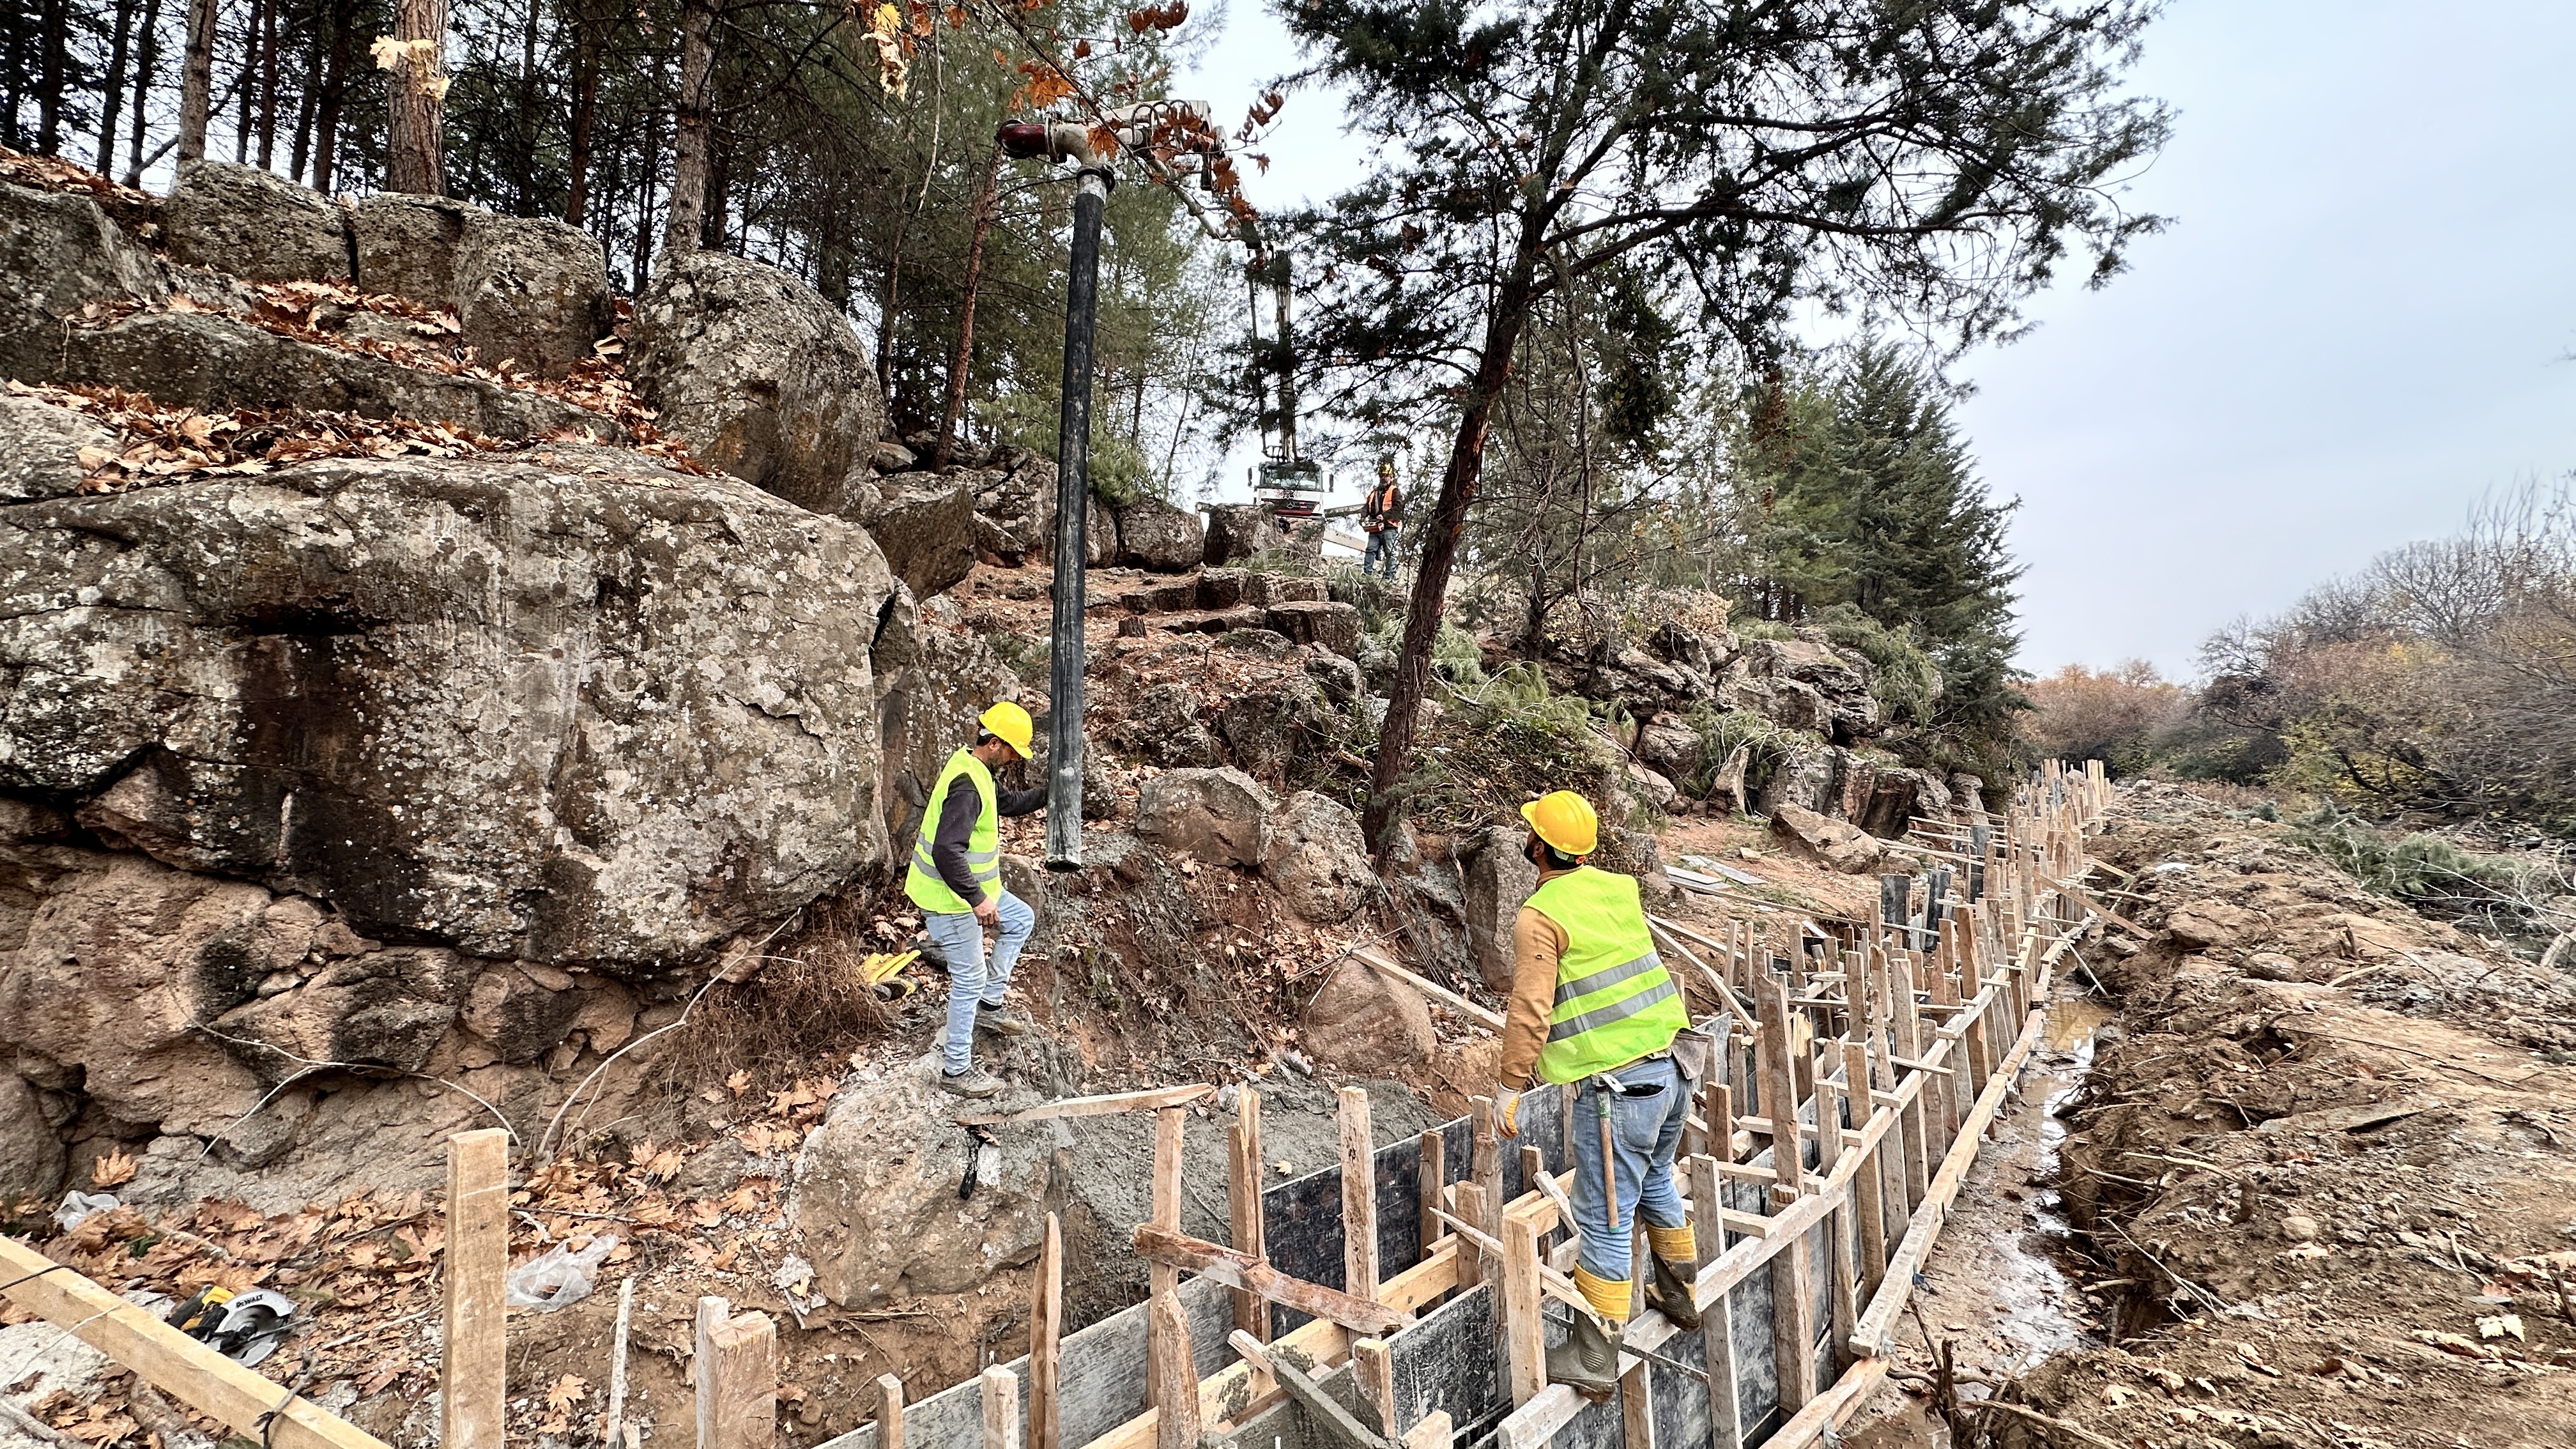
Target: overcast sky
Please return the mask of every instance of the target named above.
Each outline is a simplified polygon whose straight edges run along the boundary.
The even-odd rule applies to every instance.
[[[2021,500],[2013,546],[2024,564],[2022,665],[2037,671],[2140,657],[2188,677],[2199,639],[2233,617],[2279,610],[2311,585],[2401,542],[2448,533],[2480,496],[2576,469],[2576,240],[2576,3],[2497,0],[2178,0],[2149,32],[2136,84],[2178,108],[2175,141],[2130,187],[2128,204],[2174,218],[2172,229],[2135,247],[2131,270],[2097,293],[2065,285],[2031,305],[2040,327],[2023,341],[1971,354],[1953,373],[1977,387],[1960,418],[1994,492]],[[1246,182],[1255,203],[1272,209],[1330,193],[1359,174],[1330,96],[1298,95],[1269,144],[1273,170]],[[1276,21],[1249,0],[1226,0],[1222,29],[1183,85],[1232,118],[1291,53]]]

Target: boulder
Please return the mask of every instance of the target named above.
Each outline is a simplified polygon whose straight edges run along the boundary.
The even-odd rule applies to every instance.
[[[897,782],[908,773],[918,789],[926,791],[955,750],[973,741],[978,715],[998,699],[1018,699],[1021,683],[981,636],[965,629],[955,601],[938,597],[909,608],[910,592],[897,585],[871,655],[871,668],[878,676],[876,708],[883,773],[876,795],[888,830],[899,846],[908,849],[919,824],[919,809],[906,800]]]
[[[2244,908],[2224,902],[2203,900],[2193,902],[2173,912],[2164,922],[2164,929],[2175,942],[2191,950],[2224,949],[2235,945],[2248,929],[2261,924],[2262,917]]]
[[[362,292],[397,295],[431,308],[446,309],[457,306],[457,253],[465,237],[469,216],[484,209],[447,198],[381,191],[358,202],[350,218],[358,287]]]
[[[304,1061],[333,1061],[405,1072],[421,1070],[457,1015],[470,985],[478,983],[474,964],[451,951],[415,947],[373,951],[303,970],[294,985],[224,1013],[214,1024],[235,1042],[264,1045],[275,1050],[239,1052],[254,1069],[276,1081],[294,1075]],[[531,1061],[561,1041],[572,1013],[569,994],[561,1015],[533,1023],[524,1009],[516,1015],[523,1029],[511,1039],[512,1061]],[[271,907],[272,917],[312,910],[310,903],[287,896]],[[482,975],[520,974],[506,966]]]
[[[1214,865],[1252,866],[1262,862],[1269,821],[1276,808],[1270,792],[1244,772],[1230,767],[1213,769],[1176,769],[1148,778],[1140,788],[1135,834],[1141,839]]]
[[[1813,685],[1789,678],[1750,676],[1732,677],[1719,686],[1717,696],[1720,706],[1726,710],[1755,714],[1787,729],[1829,737],[1835,724],[1835,710]]]
[[[628,455],[566,447],[554,459],[336,460],[0,509],[0,786],[92,807],[87,817],[175,866],[234,874],[334,904],[354,931],[494,955],[645,970],[688,959],[757,920],[774,920],[887,857],[883,834],[867,820],[879,766],[870,647],[895,584],[867,535],[731,481],[666,473]]]
[[[1359,615],[1355,606],[1331,602],[1299,601],[1270,605],[1265,615],[1268,626],[1296,643],[1307,644],[1343,657],[1355,656],[1360,646],[1361,634]]]
[[[176,312],[139,314],[98,330],[77,330],[57,342],[57,364],[45,368],[45,380],[116,386],[149,394],[160,401],[216,411],[280,405],[436,422],[509,442],[563,435],[622,442],[625,432],[613,419],[536,392],[395,363],[375,356],[284,338],[229,316]]]
[[[65,1146],[47,1116],[41,1092],[11,1069],[0,1068],[0,1202],[20,1195],[37,1199],[50,1199],[62,1188],[66,1157]]]
[[[1305,666],[1307,675],[1317,683],[1327,698],[1336,703],[1348,704],[1359,698],[1365,687],[1359,664],[1355,660],[1338,654],[1322,653],[1309,656]],[[1270,637],[1285,643],[1285,637],[1269,631],[1261,631]]]
[[[1702,765],[1703,742],[1700,733],[1673,715],[1659,715],[1639,730],[1635,752],[1637,758],[1650,768],[1671,780],[1685,779],[1696,773]]]
[[[1265,607],[1302,602],[1322,603],[1329,599],[1329,586],[1323,578],[1300,575],[1255,572],[1246,574],[1243,601],[1250,604]]]
[[[0,504],[66,496],[79,492],[85,474],[78,462],[79,451],[86,446],[117,451],[119,438],[84,415],[0,391]]]
[[[1823,812],[1836,804],[1845,756],[1835,748],[1820,741],[1792,741],[1783,748],[1782,756],[1760,790],[1761,811],[1768,815],[1787,805]]]
[[[974,492],[962,479],[910,474],[906,479],[886,481],[861,520],[895,573],[919,600],[938,596],[964,579],[973,567]]]
[[[208,268],[247,280],[266,282],[346,280],[352,276],[348,217],[342,208],[313,191],[255,167],[203,159],[180,168],[175,186],[160,208],[164,244],[173,261]]]
[[[1520,907],[1537,887],[1538,871],[1523,852],[1527,832],[1518,826],[1489,826],[1468,856],[1464,874],[1467,928],[1478,973],[1489,990],[1508,995],[1514,972],[1512,933]]]
[[[607,335],[616,317],[600,241],[580,228],[552,220],[500,216],[474,208],[454,260],[454,298],[463,340],[487,367],[514,359],[520,368],[548,378],[564,378],[576,364],[593,357],[593,343]],[[862,442],[856,456],[863,462],[868,450]]]
[[[1781,804],[1771,812],[1771,832],[1799,854],[1828,869],[1847,874],[1860,874],[1876,870],[1885,855],[1877,841],[1859,828],[1796,805]]]
[[[92,303],[159,303],[168,296],[161,263],[120,229],[89,197],[24,188],[0,181],[0,374],[33,382],[53,377],[65,342],[64,322]]]
[[[1953,799],[1942,776],[1925,770],[1906,768],[1882,768],[1875,772],[1867,805],[1849,817],[1872,834],[1887,839],[1902,839],[1916,818],[1935,819],[1946,817]]]
[[[1660,812],[1669,812],[1680,799],[1680,793],[1670,779],[1658,772],[1632,760],[1625,765],[1625,774],[1630,791]]]
[[[1085,749],[1083,760],[1083,813],[1085,821],[1116,821],[1127,813],[1136,790],[1133,772],[1107,758],[1100,751]]]
[[[1273,779],[1282,775],[1296,754],[1300,731],[1321,718],[1322,703],[1317,685],[1301,676],[1280,680],[1278,688],[1247,692],[1229,698],[1218,711],[1218,728],[1237,765],[1255,776]]]
[[[697,459],[817,513],[841,511],[845,475],[872,454],[886,415],[874,369],[846,319],[807,284],[764,264],[709,250],[666,259],[635,313],[628,353],[629,375],[641,397],[660,411],[664,425],[688,441]]]
[[[1291,797],[1263,829],[1260,868],[1282,900],[1296,914],[1314,924],[1335,924],[1351,918],[1379,889],[1358,818],[1344,805],[1312,791],[1301,791]]]
[[[879,473],[894,473],[913,469],[920,461],[919,456],[910,448],[893,439],[881,439],[870,456],[869,465]]]
[[[1980,777],[1969,772],[1951,772],[1948,783],[1955,808],[1972,819],[1985,813],[1982,795],[1984,783]]]
[[[1085,562],[1088,567],[1099,568],[1113,566],[1117,561],[1120,543],[1115,513],[1112,509],[1085,505]]]
[[[1030,557],[1043,554],[1050,548],[1057,504],[1058,473],[1054,462],[1018,449],[1004,466],[965,473],[975,490],[974,544],[978,550],[991,555],[1007,566],[1018,567]],[[1092,519],[1109,520],[1109,510],[1086,507],[1086,553],[1091,550]]]
[[[1241,569],[1210,567],[1200,573],[1194,585],[1194,607],[1209,610],[1226,610],[1245,606],[1245,592],[1248,575]]]
[[[1267,507],[1259,504],[1216,504],[1203,506],[1206,516],[1201,562],[1212,569],[1250,558],[1279,536]]]
[[[1300,1019],[1300,1040],[1325,1066],[1353,1075],[1388,1075],[1429,1062],[1440,1045],[1426,1002],[1418,992],[1392,984],[1380,973],[1354,960],[1337,967]]]
[[[960,1200],[959,1104],[934,1083],[935,1055],[874,1080],[852,1083],[836,1096],[822,1125],[808,1134],[796,1160],[787,1216],[799,1251],[815,1266],[814,1291],[841,1307],[863,1308],[901,1297],[962,1292],[984,1284],[995,1272],[1031,1261],[1041,1247],[1049,1208],[1055,1137],[1044,1131],[1000,1131],[993,1136],[995,1160],[979,1172],[975,1192]]]
[[[1199,698],[1186,684],[1170,683],[1147,690],[1127,716],[1108,731],[1111,742],[1148,762],[1172,768],[1206,767],[1216,764],[1219,757],[1218,741],[1201,720]]]
[[[1194,514],[1157,499],[1146,499],[1116,507],[1119,563],[1159,573],[1184,573],[1199,567],[1203,548],[1200,522]]]

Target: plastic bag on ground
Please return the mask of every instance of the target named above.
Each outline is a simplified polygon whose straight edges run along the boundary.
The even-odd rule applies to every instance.
[[[508,1306],[551,1312],[575,1303],[591,1294],[595,1274],[619,1241],[613,1234],[595,1237],[587,1248],[576,1254],[563,1243],[509,1272],[505,1280],[505,1301]]]
[[[106,1193],[91,1194],[73,1191],[67,1193],[53,1216],[58,1229],[67,1232],[77,1228],[79,1224],[95,1214],[121,1207],[121,1202],[114,1194]]]

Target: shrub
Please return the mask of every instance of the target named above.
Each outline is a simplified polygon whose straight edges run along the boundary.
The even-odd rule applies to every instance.
[[[1890,630],[1865,614],[1855,605],[1841,602],[1816,615],[1815,623],[1835,645],[1860,653],[1872,663],[1875,673],[1871,691],[1891,720],[1927,723],[1942,692],[1942,676],[1928,653],[1922,648],[1910,624]]]

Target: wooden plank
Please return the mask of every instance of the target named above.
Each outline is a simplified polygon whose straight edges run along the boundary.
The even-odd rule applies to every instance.
[[[1389,1333],[1409,1320],[1406,1314],[1331,1288],[1288,1277],[1260,1260],[1150,1224],[1140,1224],[1133,1232],[1134,1251],[1152,1264],[1197,1273],[1225,1286],[1250,1291],[1312,1317],[1333,1322],[1362,1333]]]
[[[752,1311],[729,1317],[726,1299],[704,1296],[697,1301],[696,1354],[691,1366],[695,1391],[699,1449],[766,1449],[774,1440],[776,1414],[777,1365],[775,1325],[767,1315]]]
[[[1216,1088],[1206,1083],[1059,1100],[1012,1112],[960,1116],[953,1120],[964,1126],[989,1126],[1187,1106],[1213,1094]]]
[[[1403,1449],[1453,1449],[1455,1433],[1451,1414],[1445,1409],[1432,1411],[1404,1435],[1402,1441]]]
[[[1019,1378],[1008,1367],[996,1365],[985,1369],[980,1376],[982,1391],[982,1449],[1021,1449],[1021,1418],[1019,1408]]]
[[[1836,1343],[1845,1340],[1856,1324],[1859,1298],[1852,1229],[1856,1207],[1846,1207],[1833,1215],[1826,1224],[1825,1239],[1830,1311]],[[1823,1078],[1821,1072],[1814,1097],[1819,1124],[1840,1125],[1843,1106],[1841,1084]],[[1840,1160],[1841,1131],[1819,1132],[1820,1171],[1831,1178]],[[1865,1165],[1854,1179],[1865,1180],[1871,1174]]]
[[[1808,1233],[1801,1231],[1771,1259],[1771,1283],[1773,1291],[1774,1350],[1782,1408],[1792,1410],[1804,1406],[1813,1395],[1816,1375],[1814,1357],[1816,1334],[1813,1319],[1815,1272]]]
[[[503,1442],[506,1387],[504,1280],[508,1269],[508,1131],[496,1128],[453,1134],[448,1140],[446,1248],[443,1263],[444,1340],[440,1379],[442,1444],[453,1449],[499,1449]]]
[[[893,1375],[882,1375],[876,1380],[879,1393],[879,1402],[875,1418],[877,1433],[876,1449],[906,1449],[904,1430],[904,1394],[901,1379]]]
[[[262,1436],[261,1419],[276,1410],[269,1442],[277,1449],[387,1449],[383,1442],[203,1344],[79,1274],[13,1239],[0,1236],[0,1279],[11,1302],[68,1332],[152,1386],[256,1441]]]
[[[1238,1090],[1237,1120],[1229,1129],[1229,1201],[1232,1247],[1253,1259],[1267,1259],[1262,1187],[1264,1162],[1261,1151],[1261,1100],[1259,1094],[1248,1086]],[[1264,1343],[1270,1339],[1272,1315],[1265,1300],[1244,1289],[1234,1293],[1235,1325]],[[1050,1444],[1037,1449],[1055,1449]]]
[[[607,1449],[625,1449],[624,1410],[627,1382],[627,1350],[632,1314],[635,1279],[631,1274],[620,1281],[618,1313],[613,1328],[607,1405],[604,1418],[602,1440]]]
[[[1647,917],[1650,932],[1662,947],[1674,952],[1700,973],[1719,1002],[1750,1031],[1755,1029],[1755,1021],[1721,976],[1700,960],[1680,939],[1681,929],[1651,915]],[[1705,944],[1714,946],[1703,938],[1698,938]]]
[[[1063,1249],[1058,1214],[1048,1213],[1033,1293],[1028,1379],[1028,1449],[1059,1449],[1061,1434],[1060,1369]],[[1016,1379],[1012,1391],[1017,1394]]]
[[[1504,1014],[1483,1006],[1404,968],[1382,954],[1368,947],[1354,947],[1350,953],[1353,958],[1390,977],[1419,991],[1452,1010],[1498,1033],[1504,1028]]]
[[[1364,1088],[1344,1087],[1337,1092],[1341,1158],[1345,1275],[1344,1288],[1352,1297],[1373,1300],[1378,1290],[1378,1238],[1375,1199],[1374,1153],[1368,1096]]]
[[[1650,1364],[1642,1359],[1636,1359],[1619,1375],[1618,1384],[1623,1449],[1655,1449],[1655,1422],[1651,1397]]]
[[[1162,1293],[1149,1300],[1149,1395],[1158,1408],[1154,1440],[1157,1449],[1198,1449],[1201,1423],[1199,1385],[1186,1317],[1175,1293]]]
[[[1180,1233],[1185,1110],[1179,1107],[1157,1108],[1153,1174],[1150,1190],[1151,1224],[1175,1234]],[[1149,1301],[1169,1298],[1178,1288],[1180,1269],[1167,1263],[1149,1263]],[[1169,1351],[1158,1339],[1163,1319],[1149,1312],[1147,1319],[1149,1368],[1159,1354]],[[1154,1396],[1161,1380],[1149,1372],[1147,1379],[1148,1405],[1160,1403]]]
[[[1423,1253],[1427,1254],[1435,1248],[1443,1232],[1438,1214],[1442,1187],[1446,1182],[1445,1157],[1445,1134],[1440,1128],[1423,1131],[1420,1138],[1420,1164],[1417,1178],[1421,1211],[1420,1242]]]
[[[1534,1218],[1525,1213],[1506,1213],[1502,1241],[1505,1341],[1511,1401],[1515,1408],[1525,1405],[1545,1386],[1545,1339],[1539,1275],[1539,1233]]]
[[[1351,1347],[1354,1378],[1361,1399],[1374,1417],[1376,1432],[1390,1439],[1398,1438],[1392,1358],[1388,1344],[1378,1338],[1357,1340]]]
[[[1499,1240],[1504,1204],[1502,1159],[1491,1097],[1478,1097],[1470,1100],[1471,1148],[1470,1174],[1477,1193],[1475,1221],[1486,1236]],[[1502,1266],[1499,1257],[1478,1256],[1476,1280],[1500,1287]]]
[[[1790,1063],[1790,1044],[1793,1040],[1787,990],[1778,980],[1766,977],[1757,984],[1757,997],[1762,1009],[1762,1028],[1755,1038],[1761,1061],[1761,1111],[1773,1123],[1774,1171],[1782,1189],[1795,1194],[1803,1177],[1803,1159],[1798,1144],[1797,1093]]]
[[[1887,1255],[1887,1235],[1883,1180],[1878,1163],[1878,1151],[1870,1152],[1871,1161],[1852,1177],[1853,1213],[1858,1229],[1858,1288],[1863,1297],[1875,1292],[1885,1271]],[[1844,1046],[1845,1071],[1851,1079],[1868,1080],[1867,1050],[1861,1043],[1853,1042]],[[1855,1325],[1843,1324],[1846,1333]]]
[[[1737,1362],[1729,1303],[1722,1293],[1697,1298],[1702,1311],[1702,1336],[1711,1438],[1714,1449],[1737,1449],[1743,1442]],[[1723,1203],[1723,1189],[1716,1160],[1703,1156],[1690,1159],[1684,1167],[1695,1212],[1706,1226],[1709,1211]],[[1705,1275],[1725,1250],[1722,1231],[1705,1230],[1695,1234],[1698,1274]]]
[[[1882,1384],[1889,1370],[1885,1360],[1871,1360],[1862,1363],[1824,1394],[1816,1397],[1764,1441],[1763,1449],[1802,1449],[1809,1444],[1829,1440],[1830,1432],[1848,1420]]]

